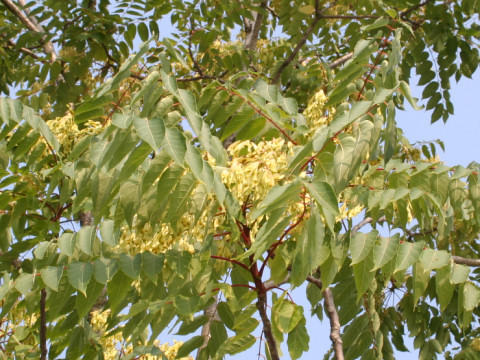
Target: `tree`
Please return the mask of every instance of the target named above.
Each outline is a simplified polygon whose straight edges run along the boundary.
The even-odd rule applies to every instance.
[[[376,1],[192,1],[51,1],[1,0],[0,104],[0,189],[1,353],[3,358],[169,359],[195,356],[199,359],[219,359],[261,344],[261,357],[280,359],[279,345],[286,340],[290,359],[299,359],[316,337],[306,329],[306,309],[290,298],[289,289],[305,286],[313,317],[330,319],[332,348],[325,358],[346,359],[392,359],[395,351],[405,351],[404,336],[413,336],[421,358],[474,359],[479,356],[479,272],[480,190],[478,165],[449,167],[438,159],[435,142],[418,148],[410,144],[396,125],[395,115],[406,102],[419,109],[409,87],[415,69],[433,122],[453,114],[449,91],[451,78],[470,77],[479,65],[478,51],[480,2],[473,0],[459,2],[430,0]],[[167,328],[190,337],[187,342],[161,345]],[[171,38],[160,38],[159,21],[169,18],[175,30]]]

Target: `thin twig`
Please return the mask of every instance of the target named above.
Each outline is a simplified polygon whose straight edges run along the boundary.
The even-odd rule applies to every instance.
[[[406,20],[406,16],[410,14],[412,12],[434,1],[435,0],[427,0],[422,3],[416,5],[410,8],[405,11],[400,13],[400,18],[403,18],[401,19]]]
[[[318,0],[316,2],[316,7],[315,16],[313,21],[301,39],[297,44],[294,49],[290,54],[284,61],[277,70],[274,74],[271,82],[276,85],[280,79],[282,73],[287,67],[294,59],[300,50],[305,44],[308,39],[313,32],[316,26],[322,15],[318,11],[319,7]]]
[[[376,15],[322,15],[322,18],[327,19],[377,19],[380,17]]]
[[[365,218],[359,223],[352,228],[351,232],[351,236],[354,236],[360,229],[373,221],[373,218],[369,217],[368,217],[366,218]],[[378,223],[382,223],[387,220],[385,216],[383,216],[378,219],[377,220]]]
[[[38,59],[39,58],[34,52],[27,48],[23,47],[19,47],[18,50],[19,50],[27,55],[28,55],[34,58],[34,59]],[[7,42],[8,45],[15,48],[18,46],[10,39],[8,39]]]
[[[353,57],[353,52],[351,52],[339,58],[328,65],[330,69],[334,69],[342,65]]]

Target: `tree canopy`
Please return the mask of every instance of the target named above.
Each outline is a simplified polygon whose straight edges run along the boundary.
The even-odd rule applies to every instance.
[[[404,337],[411,336],[421,359],[478,359],[480,352],[480,271],[480,200],[479,165],[447,167],[437,155],[441,141],[412,146],[396,123],[396,114],[407,102],[419,111],[422,107],[409,91],[412,82],[423,88],[422,101],[433,122],[447,119],[454,111],[450,98],[450,83],[472,75],[478,67],[480,1],[358,0],[185,1],[119,0],[44,1],[0,0],[0,301],[0,357],[19,359],[221,359],[258,346],[260,359],[302,358],[312,341],[328,341],[306,328],[307,316],[330,323],[331,348],[324,359],[392,359],[405,348]],[[289,292],[298,287],[305,289],[309,304],[297,304]],[[174,27],[171,36],[163,36],[161,23]],[[167,331],[189,338],[179,343]],[[282,354],[280,345],[286,341],[288,354]]]

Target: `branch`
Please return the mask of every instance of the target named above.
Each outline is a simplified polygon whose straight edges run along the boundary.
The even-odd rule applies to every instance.
[[[42,26],[38,24],[35,18],[29,17],[18,7],[10,0],[0,0],[7,8],[10,12],[16,16],[28,29],[34,32],[44,34],[45,32]],[[55,51],[52,42],[48,41],[43,44],[43,48],[46,53],[51,55],[51,60],[54,61],[56,60],[58,56]],[[26,4],[24,0],[18,0],[22,6],[25,6]],[[29,13],[28,9],[24,11],[28,14]]]
[[[368,217],[364,219],[359,223],[352,228],[351,232],[351,236],[354,236],[360,229],[373,221],[373,218],[369,217]],[[386,221],[386,217],[384,215],[377,220],[378,224],[379,223]]]
[[[261,319],[263,324],[263,332],[265,335],[266,340],[270,353],[272,360],[281,360],[278,353],[276,341],[273,336],[271,324],[266,311],[266,294],[263,292],[259,292],[258,296],[258,300],[256,306],[260,314]]]
[[[315,284],[321,291],[323,287],[322,281],[319,279],[313,276],[309,275],[308,277],[307,275],[307,281],[308,281],[313,284]]]
[[[245,25],[245,29],[246,35],[244,45],[245,43],[245,49],[250,50],[255,50],[257,45],[258,37],[263,20],[264,16],[263,12],[258,12],[252,11],[252,13],[254,20],[252,21],[248,19],[244,20]],[[267,7],[267,1],[264,1],[259,5],[262,10]]]
[[[380,17],[376,15],[322,15],[321,17],[325,19],[377,19]]]
[[[351,52],[339,58],[328,65],[330,69],[334,69],[342,65],[353,57],[353,52]]]
[[[324,297],[325,308],[329,317],[331,329],[330,334],[330,338],[332,342],[335,354],[335,358],[338,360],[344,360],[343,348],[343,344],[341,339],[340,330],[340,323],[337,311],[334,304],[333,295],[329,287],[323,291]]]
[[[456,256],[452,256],[453,261],[457,264],[461,264],[470,266],[475,267],[480,267],[480,259],[475,259],[467,258]]]
[[[284,61],[273,75],[272,82],[273,84],[277,84],[280,79],[282,73],[285,69],[294,59],[300,50],[306,42],[308,38],[313,32],[317,23],[321,18],[322,14],[318,12],[318,1],[316,1],[316,7],[315,16],[313,21],[310,26],[307,30],[290,55]]]
[[[27,55],[28,55],[34,58],[34,59],[38,59],[39,58],[34,52],[29,49],[24,47],[21,47],[17,49],[19,50]],[[18,47],[17,46],[11,39],[8,39],[7,42],[8,45],[14,48]]]
[[[211,337],[210,332],[210,328],[212,321],[216,320],[220,320],[218,316],[217,309],[218,304],[215,297],[215,301],[204,310],[204,316],[205,314],[208,318],[208,322],[202,327],[201,336],[204,337],[204,342],[199,348],[197,352],[196,358],[197,360],[203,358],[202,354],[201,353],[203,349],[207,347],[209,340]]]
[[[41,360],[46,360],[47,358],[47,345],[46,334],[47,330],[46,321],[46,291],[44,287],[42,290],[41,288],[40,309],[40,331],[39,335],[40,339]]]
[[[434,1],[435,0],[427,0],[422,3],[418,4],[407,10],[401,13],[400,14],[400,18],[403,18],[401,19],[406,20],[406,16],[410,14],[412,12]]]
[[[325,305],[325,309],[329,317],[331,329],[330,336],[335,354],[335,358],[338,360],[344,360],[343,347],[340,332],[341,327],[338,314],[334,304],[333,295],[330,288],[327,287],[323,292]],[[322,291],[323,285],[320,279],[313,276],[307,276],[307,281],[308,281],[314,284]]]

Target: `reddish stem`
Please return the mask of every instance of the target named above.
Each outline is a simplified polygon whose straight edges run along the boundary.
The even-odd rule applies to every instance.
[[[264,117],[266,119],[278,129],[282,134],[285,137],[291,142],[295,145],[297,145],[297,144],[273,119],[268,116],[260,109],[254,106],[251,101],[248,100],[239,94],[229,90],[224,87],[220,86],[219,88],[227,92],[231,95],[234,95],[240,98],[246,102],[252,109],[260,115]]]
[[[236,260],[223,257],[214,255],[209,256],[214,259],[222,260],[227,261],[234,264],[238,265],[249,271],[250,271],[249,267],[246,265]]]

